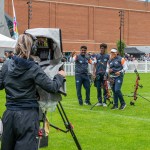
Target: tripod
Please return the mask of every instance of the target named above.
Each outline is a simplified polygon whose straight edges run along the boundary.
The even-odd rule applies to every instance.
[[[150,102],[150,100],[139,94],[135,94],[138,96],[144,99],[149,102]],[[139,97],[135,97],[137,98],[132,101],[130,101],[130,105],[133,105],[134,107],[135,104],[134,100],[135,101],[136,101],[136,99]],[[122,95],[125,96],[130,97],[134,97],[134,95]]]
[[[63,121],[66,128],[66,130],[60,129],[62,128],[56,127],[56,126],[51,124],[50,122],[49,125],[57,130],[61,131],[62,132],[66,133],[70,132],[78,149],[78,150],[82,150],[82,149],[78,140],[73,130],[73,127],[69,121],[67,116],[62,105],[60,101],[59,101],[57,105],[57,108]],[[46,112],[43,114],[44,116],[43,120],[45,121],[46,119]],[[40,137],[39,135],[39,139],[40,141]]]
[[[110,100],[110,98],[107,98],[108,102],[109,100],[108,107],[111,105],[109,104],[113,104],[113,101]],[[96,102],[90,109],[91,110],[100,102]],[[111,98],[113,98],[112,96]]]
[[[148,102],[150,102],[150,100],[149,100],[146,98],[140,95],[140,94],[137,94],[138,87],[143,88],[143,86],[139,84],[140,77],[138,72],[137,69],[134,70],[134,71],[137,77],[136,77],[135,85],[134,86],[135,86],[134,92],[132,92],[133,94],[132,96],[129,95],[123,95],[123,96],[133,97],[133,99],[134,101],[132,101],[130,102],[130,105],[134,105],[134,101],[136,101],[137,98],[139,98],[137,97],[138,96],[148,101]],[[135,67],[136,68],[136,67]]]

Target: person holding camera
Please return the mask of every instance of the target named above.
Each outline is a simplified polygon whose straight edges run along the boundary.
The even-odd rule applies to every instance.
[[[118,99],[120,100],[120,104],[121,104],[119,109],[122,110],[126,107],[126,104],[123,97],[121,90],[122,85],[123,81],[124,74],[127,69],[127,65],[125,59],[118,55],[118,53],[117,49],[113,48],[112,50],[111,48],[111,56],[109,62],[108,60],[108,65],[107,72],[108,72],[110,77],[112,80],[113,81],[111,87],[112,85],[112,89],[114,98],[114,104],[112,108],[110,109],[118,109]]]
[[[36,85],[40,86],[43,89],[49,92],[57,93],[63,84],[65,75],[64,71],[59,71],[57,75],[56,74],[53,80],[48,77],[40,67],[31,59],[30,55],[35,49],[35,38],[28,34],[21,34],[18,39],[15,49],[16,55],[9,60],[4,63],[0,72],[0,90],[5,89],[6,95],[6,110],[3,115],[2,119],[3,125],[3,132],[2,137],[1,150],[38,150],[38,141],[39,119],[39,105],[37,100],[36,89]]]
[[[107,94],[106,89],[104,83],[104,78],[106,74],[107,63],[109,59],[109,55],[107,53],[106,55],[107,48],[107,44],[103,43],[101,44],[100,45],[100,53],[96,55],[95,60],[95,62],[93,70],[93,75],[95,78],[95,85],[97,89],[97,94],[98,104],[97,102],[96,106],[100,106],[107,107],[106,101],[107,97]],[[101,89],[103,88],[103,97],[104,101],[102,101],[102,93]]]
[[[88,69],[88,63],[92,64],[93,63],[91,59],[87,53],[87,47],[85,46],[81,46],[80,49],[80,54],[78,55],[77,56],[75,52],[72,53],[71,59],[70,57],[70,62],[75,62],[75,75],[76,87],[77,95],[79,103],[79,105],[83,105],[83,101],[81,91],[82,84],[83,85],[86,91],[85,105],[91,105],[90,98],[90,79]]]

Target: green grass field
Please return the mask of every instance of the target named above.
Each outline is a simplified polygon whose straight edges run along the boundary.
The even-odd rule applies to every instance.
[[[125,102],[126,100],[127,105],[126,109],[122,111],[120,110],[110,110],[111,106],[106,108],[100,107],[95,107],[90,111],[91,106],[79,106],[77,100],[75,86],[75,82],[74,77],[67,77],[67,90],[68,96],[63,98],[62,104],[68,117],[70,122],[73,124],[75,133],[83,150],[150,150],[150,102],[147,101],[139,97],[136,102],[135,106],[130,106],[129,104],[133,97],[125,97]],[[72,137],[70,133],[65,134],[65,133],[58,131],[53,128],[50,128],[49,139],[49,145],[47,148],[43,148],[40,150],[76,150],[77,148]],[[150,82],[149,80],[150,74],[140,74],[141,79],[139,83],[143,85],[143,88],[138,90],[138,93],[146,98],[150,99]],[[135,74],[126,74],[124,80],[122,90],[123,94],[128,94],[130,95],[132,91],[133,93],[136,76]],[[59,114],[57,108],[56,111],[48,114],[49,121],[53,124],[64,129],[65,129],[61,118]],[[5,96],[4,91],[0,91],[0,107],[1,105],[0,114],[1,116],[5,109],[4,105],[5,101]],[[91,88],[91,103],[94,104],[97,102],[96,94],[96,90],[93,85]],[[85,95],[83,89],[83,96]]]

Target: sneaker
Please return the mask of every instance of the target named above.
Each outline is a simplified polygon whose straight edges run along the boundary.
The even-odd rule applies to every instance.
[[[103,107],[107,107],[107,104],[105,103],[103,103]]]
[[[124,110],[126,106],[126,104],[122,104],[119,109],[122,110]]]
[[[79,101],[79,105],[82,106],[83,105],[83,101]]]
[[[91,105],[91,103],[90,102],[86,102],[83,104],[87,105]]]
[[[94,106],[103,106],[103,103],[99,103],[99,102]]]
[[[118,107],[114,105],[113,106],[111,109],[113,110],[118,109]]]

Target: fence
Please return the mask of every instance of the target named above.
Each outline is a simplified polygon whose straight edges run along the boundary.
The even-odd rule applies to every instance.
[[[150,61],[143,61],[141,62],[128,62],[128,68],[127,72],[129,73],[133,73],[135,68],[139,71],[138,72],[142,73],[146,73],[150,72]],[[64,65],[64,69],[67,75],[69,76],[73,76],[75,74],[74,69],[75,71],[74,67],[75,69],[75,63],[66,62]],[[89,65],[89,72],[92,73],[93,67],[93,65]],[[0,65],[0,69],[1,71],[2,64],[1,62]]]
[[[133,73],[135,69],[135,67],[138,71],[138,72],[142,73],[146,73],[150,72],[150,61],[144,61],[140,62],[128,62],[128,70],[125,72],[132,73]],[[72,63],[67,62],[66,64],[65,62],[64,68],[65,70],[67,75],[72,76],[76,73],[74,73],[75,68],[74,70],[75,66],[75,65],[76,64]],[[93,65],[89,65],[89,72],[92,73],[93,71]]]

